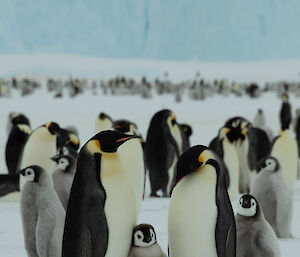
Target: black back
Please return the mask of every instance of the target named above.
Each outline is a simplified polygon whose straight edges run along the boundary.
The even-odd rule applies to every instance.
[[[227,190],[226,180],[224,170],[222,170],[216,160],[209,160],[206,164],[210,164],[215,167],[217,174],[216,197],[216,203],[218,210],[218,214],[215,232],[215,236],[217,252],[218,256],[234,257],[236,256],[236,228],[234,215],[232,207]]]
[[[80,152],[78,159],[76,172],[71,190],[66,216],[63,240],[62,257],[80,257],[84,256],[95,257],[104,257],[107,251],[108,239],[108,227],[104,209],[106,198],[106,194],[100,179],[101,169],[101,155],[97,153],[92,156],[83,146]]]
[[[258,161],[265,157],[269,154],[271,145],[271,143],[265,131],[261,129],[253,127],[252,127],[248,129],[248,134],[247,132],[249,142],[248,157],[248,164],[250,169],[258,171],[260,169],[257,165]]]
[[[165,190],[168,184],[168,170],[171,166],[173,162],[176,155],[179,156],[179,150],[177,144],[171,134],[169,128],[167,124],[167,119],[172,112],[169,110],[163,110],[156,113],[151,120],[147,135],[146,155],[147,165],[148,166],[152,192],[155,192],[160,189]]]
[[[6,163],[8,170],[8,174],[16,174],[21,156],[23,152],[24,147],[30,135],[26,133],[21,130],[20,130],[18,126],[16,126],[11,130],[6,146],[5,156],[6,158]]]

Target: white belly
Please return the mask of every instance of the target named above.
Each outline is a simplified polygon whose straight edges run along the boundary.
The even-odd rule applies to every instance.
[[[136,202],[137,218],[139,213],[141,202],[143,197],[144,189],[144,184],[145,174],[144,161],[143,150],[141,144],[138,139],[134,139],[136,140],[131,140],[126,143],[125,148],[120,147],[118,151],[120,153],[122,165],[130,181],[135,194]]]
[[[223,141],[223,148],[224,154],[223,159],[226,166],[228,170],[230,178],[230,185],[228,191],[231,200],[235,200],[238,198],[239,194],[239,163],[237,153],[235,148],[228,142]]]
[[[169,180],[167,186],[167,193],[169,197],[171,189],[172,188],[173,180],[175,173],[175,167],[177,163],[177,159],[178,160],[176,156],[174,156],[174,159],[172,164],[168,171]]]
[[[132,232],[133,228],[136,224],[137,220],[136,211],[136,201],[135,194],[130,181],[124,171],[119,172],[111,172],[103,177],[101,176],[102,182],[107,195],[105,206],[105,212],[109,230],[109,236],[107,252],[105,257],[127,257],[130,249],[132,237]]]
[[[52,137],[40,138],[38,137],[29,139],[25,146],[20,164],[20,169],[23,169],[27,167],[32,165],[36,165],[40,166],[49,172],[52,172],[55,164],[50,158],[56,155],[56,138],[57,137],[53,136]],[[23,176],[20,176],[20,189],[24,186]]]
[[[295,184],[297,180],[298,170],[298,149],[296,141],[292,136],[289,131],[285,131],[281,138],[278,139],[275,143],[273,147],[271,155],[277,158],[279,161],[281,165],[287,185],[292,193],[294,190]]]
[[[215,238],[215,231],[217,216],[217,207],[215,203],[216,175],[214,168],[210,166],[206,166],[181,180],[174,189],[172,195],[169,208],[168,227],[170,257],[217,257]]]

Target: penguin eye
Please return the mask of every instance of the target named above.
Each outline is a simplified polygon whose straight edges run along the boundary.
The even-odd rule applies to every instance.
[[[138,237],[140,239],[143,237],[139,234]]]
[[[26,171],[26,175],[28,175],[28,176],[32,174],[31,171]]]

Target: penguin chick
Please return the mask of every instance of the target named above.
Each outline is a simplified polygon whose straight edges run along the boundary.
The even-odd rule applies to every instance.
[[[259,202],[264,214],[265,218],[271,226],[278,237],[283,238],[288,238],[292,237],[291,232],[291,226],[293,207],[292,196],[285,181],[284,175],[281,169],[279,161],[275,158],[271,156],[268,156],[260,161],[259,165],[261,168],[258,175],[253,179],[251,187],[251,193]]]
[[[265,219],[262,211],[256,199],[252,195],[246,194],[241,197],[239,201],[238,206],[236,217],[237,241],[237,257],[259,256],[260,257],[281,257],[279,245],[275,234],[272,228],[269,224]]]
[[[72,156],[68,155],[61,155],[59,156],[55,156],[51,158],[52,160],[56,162],[56,167],[53,173],[52,172],[52,177],[54,185],[54,188],[66,212],[69,199],[70,192],[74,177],[75,174],[77,161]]]
[[[129,254],[128,257],[166,257],[168,256],[164,253],[159,245],[156,240],[156,234],[154,229],[152,225],[146,224],[141,224],[134,227],[133,231],[132,242],[132,246]]]
[[[20,203],[24,237],[26,250],[29,257],[49,257],[47,256],[56,257],[61,257],[62,247],[62,241],[65,216],[65,212],[54,189],[52,180],[50,174],[40,167],[41,166],[30,166],[24,169],[19,172],[24,179],[25,183],[21,191],[21,199]]]

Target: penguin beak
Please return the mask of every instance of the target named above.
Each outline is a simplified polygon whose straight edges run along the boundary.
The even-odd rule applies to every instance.
[[[144,239],[144,242],[149,243],[150,243],[152,239],[150,238],[152,237],[148,236]]]
[[[251,201],[247,199],[243,199],[242,207],[245,208],[250,208],[251,206]]]
[[[50,159],[55,162],[57,163],[59,158],[59,155],[56,155],[50,158]]]
[[[139,138],[140,140],[140,137],[138,136],[129,136],[127,137],[121,138],[116,141],[116,143],[120,143],[121,141],[122,144],[131,139],[135,138]]]
[[[23,176],[25,176],[25,169],[21,170],[18,172],[18,173]]]
[[[266,164],[264,159],[262,160],[261,160],[257,163],[258,167],[260,167],[262,169],[266,167]]]

